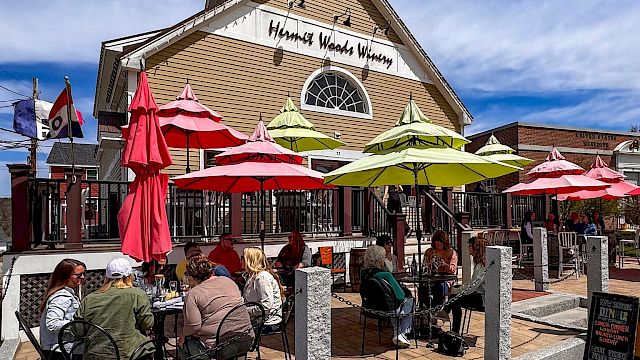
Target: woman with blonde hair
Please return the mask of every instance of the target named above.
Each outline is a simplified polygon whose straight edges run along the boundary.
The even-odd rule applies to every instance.
[[[74,315],[80,304],[78,297],[76,295],[76,290],[83,281],[86,268],[85,264],[77,260],[71,259],[64,259],[55,268],[49,280],[47,288],[41,304],[39,308],[41,316],[40,321],[40,340],[41,346],[46,357],[51,360],[64,359],[63,355],[58,348],[58,333],[63,326],[73,320]]]
[[[278,275],[274,273],[263,251],[256,247],[244,248],[244,257],[245,269],[249,277],[244,289],[243,296],[245,302],[255,302],[259,303],[264,307],[266,315],[264,332],[267,333],[275,331],[279,329],[279,325],[282,320],[282,307],[284,295],[284,290],[280,283]],[[257,307],[249,307],[249,314],[253,317],[261,313]]]
[[[75,320],[83,320],[101,327],[107,331],[114,339],[118,347],[119,353],[122,358],[129,358],[135,349],[149,339],[145,334],[152,329],[154,319],[150,306],[149,300],[143,290],[133,287],[133,270],[128,259],[124,258],[115,258],[109,262],[106,268],[105,281],[101,288],[90,294],[82,301],[75,315]],[[91,353],[98,350],[101,344],[95,344],[96,350],[89,346],[85,349],[85,358],[99,358],[100,354]],[[154,349],[152,345],[148,345],[142,355],[152,354]]]

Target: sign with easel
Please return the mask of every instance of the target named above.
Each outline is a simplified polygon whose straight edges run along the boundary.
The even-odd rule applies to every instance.
[[[639,298],[614,294],[595,292],[593,295],[589,315],[589,322],[587,338],[583,360],[633,360],[636,341],[636,334],[638,319]]]

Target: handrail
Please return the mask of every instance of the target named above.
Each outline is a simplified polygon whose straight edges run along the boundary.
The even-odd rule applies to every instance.
[[[455,214],[451,210],[441,199],[433,195],[431,192],[425,191],[424,194],[444,212],[453,222],[457,227],[465,231],[471,230],[471,227],[467,224],[462,224],[455,218]]]
[[[385,212],[387,216],[390,216],[392,214],[386,207],[383,200],[378,197],[374,192],[371,192],[372,198],[373,196],[374,201],[376,201],[381,209]]]

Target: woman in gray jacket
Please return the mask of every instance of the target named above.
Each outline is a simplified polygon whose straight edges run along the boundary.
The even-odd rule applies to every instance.
[[[48,283],[43,300],[40,306],[41,317],[40,322],[40,339],[41,345],[45,353],[46,358],[50,360],[64,359],[58,347],[58,333],[63,326],[73,320],[74,315],[80,304],[75,292],[78,287],[83,281],[86,268],[85,264],[77,260],[71,259],[64,259],[55,268]]]

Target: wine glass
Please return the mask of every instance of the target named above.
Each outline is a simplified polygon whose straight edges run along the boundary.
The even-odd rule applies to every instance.
[[[169,289],[171,293],[173,293],[177,292],[177,281],[170,281],[169,284]]]

